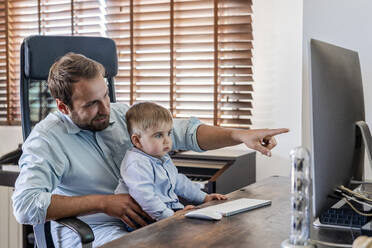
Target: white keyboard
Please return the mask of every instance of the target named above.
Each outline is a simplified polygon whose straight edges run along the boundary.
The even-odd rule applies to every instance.
[[[208,207],[196,210],[194,211],[210,212],[219,213],[223,215],[224,216],[229,216],[242,212],[269,205],[271,204],[271,200],[250,199],[248,198],[239,198],[241,199],[234,200],[227,202]]]

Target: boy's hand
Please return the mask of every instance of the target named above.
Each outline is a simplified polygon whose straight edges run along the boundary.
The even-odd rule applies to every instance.
[[[204,198],[204,202],[208,202],[214,200],[225,200],[228,198],[224,195],[220,194],[213,193],[215,194],[210,194],[206,195],[205,200]]]
[[[193,205],[188,205],[183,208],[185,209],[180,210],[175,213],[175,215],[182,215],[189,210],[193,209],[196,207]]]
[[[363,236],[359,236],[354,242],[352,247],[355,248],[360,248],[364,247],[367,248],[371,248],[372,246],[372,239],[371,237]]]

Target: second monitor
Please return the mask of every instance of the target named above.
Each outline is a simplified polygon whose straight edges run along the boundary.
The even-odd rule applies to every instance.
[[[364,100],[361,72],[358,53],[353,51],[316,40],[311,40],[311,86],[310,84],[311,102],[311,130],[313,181],[313,214],[316,218],[320,213],[329,208],[337,201],[328,197],[338,185],[342,185],[349,186],[351,179],[362,180],[363,171],[364,149],[362,136],[356,124],[360,121],[365,121]]]

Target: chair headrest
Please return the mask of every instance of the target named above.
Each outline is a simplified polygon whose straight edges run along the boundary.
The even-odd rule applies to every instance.
[[[65,36],[48,36],[36,35],[27,37],[24,41],[24,73],[26,77],[36,79],[47,79],[49,72],[49,70],[53,63],[59,58],[70,52],[81,54],[102,64],[106,71],[106,77],[112,77],[116,76],[118,69],[116,46],[113,40],[108,38],[100,37]]]

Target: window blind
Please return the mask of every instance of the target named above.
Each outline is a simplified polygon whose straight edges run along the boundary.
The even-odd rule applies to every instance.
[[[133,22],[131,21],[133,14],[133,2],[129,1],[111,1],[107,1],[106,14],[106,21],[107,35],[115,41],[118,53],[118,74],[115,78],[115,88],[117,101],[129,104],[131,103],[130,98],[131,81],[133,70],[130,69],[133,67],[133,50],[131,46],[133,38],[131,35],[131,27]]]
[[[119,69],[115,82],[117,100],[129,104],[147,100],[156,102],[170,109],[174,117],[181,118],[195,116],[208,123],[221,126],[249,128],[251,120],[253,82],[252,73],[252,0],[92,0],[12,0],[7,3],[0,1],[3,12],[0,12],[4,24],[0,30],[0,39],[5,42],[0,43],[1,57],[0,92],[0,120],[15,124],[19,118],[19,47],[24,37],[32,34],[105,36],[114,39],[117,45]]]
[[[106,36],[105,19],[105,1],[103,0],[100,1],[96,0],[70,0],[72,8],[71,16],[73,24],[72,31],[71,31],[73,35],[92,36]]]
[[[39,6],[38,1],[18,0],[11,1],[8,1],[7,18],[8,25],[7,40],[7,47],[8,61],[7,59],[8,67],[7,81],[8,87],[8,123],[13,124],[19,122],[20,119],[19,86],[20,71],[19,66],[20,60],[19,56],[21,43],[26,36],[39,33]]]
[[[243,0],[237,1],[226,1],[219,2],[218,7],[219,14],[218,21],[218,55],[219,59],[218,72],[218,105],[217,124],[221,126],[240,127],[248,127],[252,124],[250,118],[251,118],[253,82],[252,71],[252,42],[253,38],[252,31],[252,2]]]
[[[0,1],[0,122],[6,122],[7,120],[8,113],[7,112],[8,107],[7,94],[8,89],[7,88],[7,49],[6,51],[7,43],[6,45],[7,40],[6,38],[7,34],[6,11],[6,1]]]

